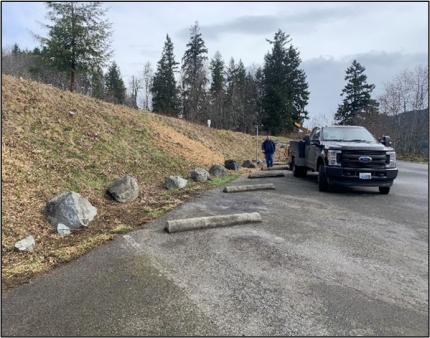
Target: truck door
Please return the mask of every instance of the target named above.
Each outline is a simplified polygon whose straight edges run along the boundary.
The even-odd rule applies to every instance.
[[[320,128],[314,128],[310,136],[310,143],[307,147],[306,152],[306,166],[311,169],[316,170],[316,161],[319,155],[320,149],[319,145],[320,143]]]

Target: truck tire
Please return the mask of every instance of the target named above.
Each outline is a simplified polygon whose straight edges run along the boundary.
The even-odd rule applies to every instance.
[[[293,170],[293,175],[296,177],[305,177],[307,173],[307,169],[306,167],[298,166],[297,167],[294,163]]]
[[[379,190],[379,192],[382,194],[389,194],[390,190],[390,187],[381,187],[380,185]]]
[[[329,186],[328,181],[326,175],[326,170],[324,164],[321,164],[319,168],[318,181],[318,185],[319,191],[325,192],[329,190]]]

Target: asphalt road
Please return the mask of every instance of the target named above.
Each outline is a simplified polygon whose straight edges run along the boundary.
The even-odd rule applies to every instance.
[[[255,179],[254,183],[275,183],[277,190],[226,194],[217,189],[207,192],[142,229],[128,234],[115,241],[102,246],[77,260],[18,288],[2,293],[2,335],[298,335],[428,335],[428,165],[399,162],[399,175],[389,195],[380,195],[376,188],[344,189],[329,193],[318,193],[315,175],[303,179],[294,178],[289,171],[287,177]],[[163,230],[166,220],[185,217],[225,214],[258,210],[263,217],[264,223],[170,234]],[[232,184],[250,183],[249,179],[243,177]]]

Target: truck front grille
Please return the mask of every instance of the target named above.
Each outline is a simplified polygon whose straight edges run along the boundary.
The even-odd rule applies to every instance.
[[[341,161],[342,167],[355,168],[385,168],[387,161],[387,156],[385,151],[379,151],[357,150],[343,150],[341,156]]]

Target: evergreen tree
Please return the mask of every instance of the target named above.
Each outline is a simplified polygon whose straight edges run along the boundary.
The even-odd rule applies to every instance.
[[[212,82],[211,83],[210,91],[212,98],[216,97],[218,94],[224,91],[224,62],[220,53],[217,51],[214,56],[214,57],[211,61],[210,66]]]
[[[203,111],[205,107],[206,85],[208,81],[205,68],[205,61],[208,59],[207,54],[208,51],[206,47],[197,22],[191,27],[190,33],[191,33],[190,41],[186,44],[187,48],[183,57],[182,71],[183,73],[183,101],[184,115],[189,119],[195,121],[204,121],[205,117],[205,112]]]
[[[242,60],[239,60],[238,64],[236,68],[234,80],[235,86],[234,84],[233,99],[232,101],[233,105],[233,110],[235,113],[235,120],[236,130],[246,132],[247,119],[247,115],[245,110],[246,98],[246,71]]]
[[[275,33],[273,41],[267,40],[273,46],[271,52],[265,55],[265,60],[263,81],[264,93],[262,105],[263,107],[263,125],[274,134],[293,130],[294,122],[302,122],[307,116],[305,109],[309,97],[308,86],[304,71],[299,68],[301,62],[298,51],[290,43],[289,36],[280,30]],[[285,45],[290,44],[289,48]]]
[[[163,113],[169,115],[175,116],[179,113],[178,100],[178,91],[176,85],[175,75],[174,74],[177,69],[178,63],[174,60],[173,44],[168,34],[167,35],[161,58],[157,65],[157,70],[154,76],[151,91],[153,96],[152,101],[153,111]]]
[[[261,106],[260,82],[261,70],[260,68],[253,74],[250,72],[247,73],[245,85],[245,94],[244,96],[245,100],[244,104],[246,115],[246,119],[243,127],[243,131],[247,133],[253,132],[255,126],[258,122],[259,124]]]
[[[126,97],[126,89],[123,81],[121,77],[120,71],[116,63],[114,61],[109,68],[105,78],[106,94],[108,100],[120,104],[124,104]]]
[[[19,55],[21,52],[21,51],[17,43],[15,43],[12,48],[12,55],[15,56]]]
[[[306,80],[306,75],[303,69],[299,68],[301,62],[298,50],[290,45],[288,52],[289,71],[287,83],[289,84],[289,91],[291,94],[291,108],[288,110],[292,113],[289,115],[290,119],[286,130],[291,130],[295,122],[302,124],[304,120],[308,118],[308,113],[305,109],[309,98],[308,84]]]
[[[351,125],[357,123],[359,119],[364,117],[369,114],[374,114],[377,109],[377,102],[371,98],[371,94],[375,86],[367,83],[367,77],[364,73],[366,68],[354,59],[351,66],[347,68],[345,79],[347,82],[341,94],[343,101],[339,106],[335,116],[337,123],[341,125]]]
[[[108,49],[109,44],[108,39],[110,35],[110,25],[104,17],[106,13],[100,2],[48,2],[47,5],[49,10],[48,15],[51,24],[45,25],[48,30],[48,37],[39,37],[42,45],[43,57],[59,70],[66,72],[69,76],[70,81],[69,90],[74,92],[75,86],[75,81],[77,73],[87,73],[96,68],[104,64],[109,54]]]
[[[246,113],[245,109],[246,95],[246,71],[243,63],[240,59],[236,65],[233,58],[231,58],[227,72],[226,83],[227,81],[226,100],[226,110],[227,116],[226,121],[227,123],[226,128],[243,131],[246,131]]]
[[[224,61],[223,61],[220,53],[216,52],[210,64],[211,76],[212,80],[210,90],[210,99],[211,105],[209,118],[213,121],[213,126],[218,127],[223,127],[224,111],[225,83],[224,72]]]
[[[223,122],[223,129],[233,129],[238,126],[236,126],[236,120],[234,108],[234,97],[236,90],[235,91],[236,80],[235,82],[237,69],[234,58],[231,58],[228,66],[226,70],[226,92],[224,106],[226,107],[224,108],[225,112]]]

